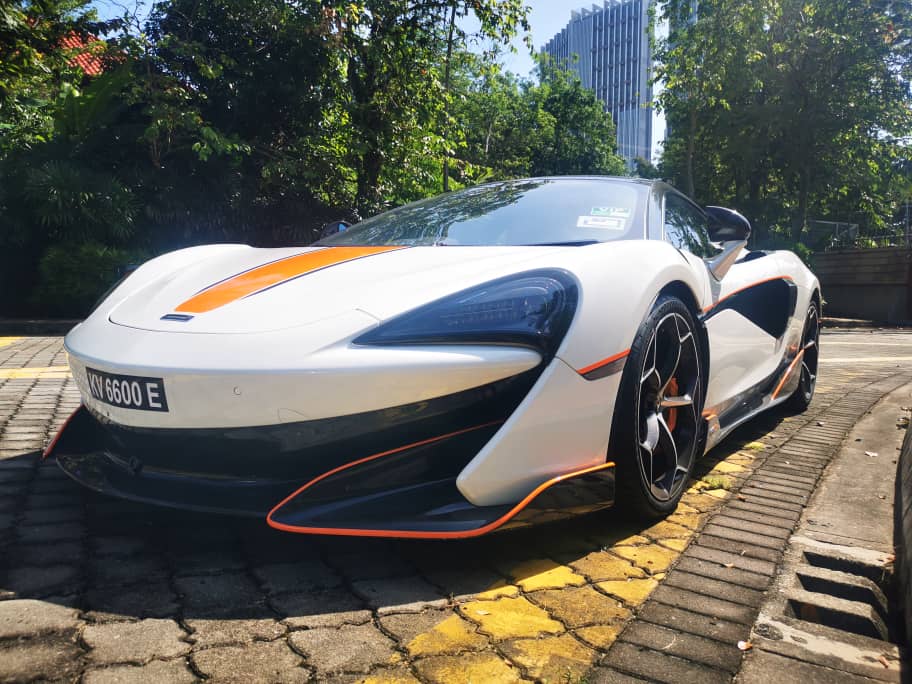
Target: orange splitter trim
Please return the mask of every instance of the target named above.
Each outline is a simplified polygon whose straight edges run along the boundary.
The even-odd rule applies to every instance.
[[[294,533],[345,536],[409,538],[420,539],[460,539],[476,537],[494,530],[508,522],[525,508],[546,489],[565,480],[598,471],[616,467],[614,462],[608,462],[558,476],[548,480],[537,487],[499,519],[478,528],[469,530],[432,532],[408,530],[356,529],[350,528],[310,527],[290,525],[274,521],[273,516],[280,508],[316,483],[339,472],[364,463],[411,448],[434,442],[481,428],[497,424],[502,421],[494,421],[376,454],[337,467],[315,478],[285,498],[272,509],[267,516],[267,524],[276,529]]]

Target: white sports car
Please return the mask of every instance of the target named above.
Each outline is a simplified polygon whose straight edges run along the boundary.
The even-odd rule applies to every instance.
[[[750,224],[735,211],[699,206],[663,182],[603,177],[559,177],[492,183],[414,203],[365,220],[311,246],[268,249],[226,243],[185,249],[150,260],[117,285],[87,319],[67,335],[66,350],[84,402],[47,450],[73,479],[99,492],[165,506],[262,516],[272,527],[291,532],[400,537],[457,538],[603,508],[617,501],[655,518],[675,509],[696,459],[742,422],[783,401],[805,409],[815,390],[821,296],[817,279],[792,252],[747,251]]]

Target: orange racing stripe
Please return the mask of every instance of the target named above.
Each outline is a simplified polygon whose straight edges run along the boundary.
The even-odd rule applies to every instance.
[[[404,248],[400,246],[360,247],[340,246],[321,249],[296,255],[256,267],[208,287],[182,303],[175,310],[179,312],[197,314],[207,312],[282,283],[331,266],[372,255]]]

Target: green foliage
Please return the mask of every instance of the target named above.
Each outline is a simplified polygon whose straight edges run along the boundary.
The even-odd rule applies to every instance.
[[[148,256],[140,252],[113,248],[94,242],[63,243],[52,247],[41,257],[39,265],[39,281],[31,297],[31,304],[45,315],[75,318],[86,317],[94,303],[121,277],[124,267],[141,262]]]
[[[83,76],[82,69],[71,63],[72,51],[62,47],[61,39],[71,36],[85,37],[106,28],[107,24],[97,23],[95,12],[89,9],[87,0],[0,0],[0,158],[9,151],[43,142],[53,134],[51,112],[59,95],[78,85]]]
[[[291,3],[268,0],[161,0],[143,25],[131,16],[99,23],[88,0],[0,0],[0,314],[79,315],[108,277],[110,269],[135,251],[154,254],[197,243],[235,241],[265,246],[310,243],[328,220],[349,219],[486,179],[561,173],[624,173],[614,149],[614,125],[597,100],[574,79],[544,63],[536,82],[501,73],[497,57],[516,36],[524,35],[528,46],[528,7],[520,0],[303,0]],[[102,74],[87,76],[73,61],[74,51],[61,46],[73,36],[89,43],[105,64]]]
[[[491,178],[497,179],[528,176],[587,174],[625,175],[624,161],[616,154],[616,135],[613,121],[593,92],[583,87],[578,78],[544,60],[539,65],[539,83],[518,79],[512,74],[476,74],[470,81],[465,95],[454,108],[463,126],[461,134],[466,146],[457,155],[466,163],[463,181],[468,182]]]
[[[887,230],[905,176],[898,160],[910,158],[904,142],[912,133],[912,111],[908,82],[912,16],[904,5],[873,0],[846,3],[841,0],[767,0],[751,4],[735,0],[701,0],[696,17],[690,17],[692,2],[673,0],[664,7],[671,29],[667,40],[659,42],[657,77],[667,82],[659,100],[672,130],[664,150],[662,170],[670,179],[705,203],[736,205],[755,220],[754,240],[761,245],[775,238],[774,226],[786,226],[790,243],[799,243],[810,218],[858,223],[865,232]]]

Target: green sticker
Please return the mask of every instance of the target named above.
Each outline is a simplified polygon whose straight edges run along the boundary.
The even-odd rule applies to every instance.
[[[623,207],[601,206],[599,207],[593,207],[590,213],[591,216],[598,217],[611,217],[625,219],[629,218],[631,214],[631,209]]]

